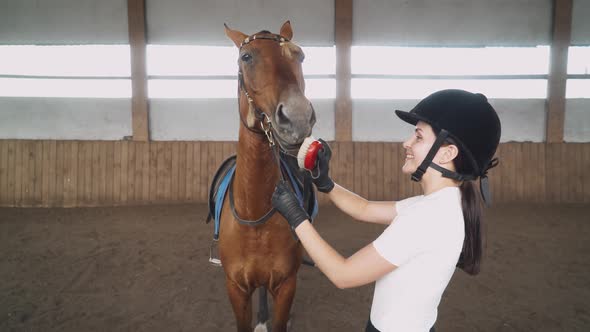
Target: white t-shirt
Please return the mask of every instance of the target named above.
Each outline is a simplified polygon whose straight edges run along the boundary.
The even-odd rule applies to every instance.
[[[428,331],[435,323],[437,316],[437,308],[443,292],[447,286],[454,272],[464,242],[464,223],[461,202],[461,193],[458,187],[446,187],[428,195],[412,197],[396,203],[397,216],[378,238],[373,243],[378,253],[398,268],[376,281],[370,317],[374,326],[382,332],[397,331],[410,332],[414,331],[421,332]]]

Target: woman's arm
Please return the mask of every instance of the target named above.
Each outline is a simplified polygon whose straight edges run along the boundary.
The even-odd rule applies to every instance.
[[[309,217],[286,182],[280,181],[277,185],[271,199],[272,204],[296,233],[306,250],[322,272],[339,288],[346,288],[360,286],[374,281],[397,268],[381,256],[371,244],[360,250],[352,256],[346,259],[336,252],[329,244],[324,241],[309,222]]]
[[[392,264],[381,256],[376,250],[372,244],[367,245],[348,258],[343,257],[325,241],[321,237],[308,220],[304,221],[295,229],[296,233],[304,247],[317,266],[329,279],[334,285],[341,289],[361,286],[373,282],[388,273],[394,270],[396,266]]]
[[[383,224],[390,224],[392,220],[396,217],[396,201],[369,201],[362,197],[344,188],[337,184],[335,184],[333,189],[328,194],[332,202],[341,210],[352,217],[360,221]]]

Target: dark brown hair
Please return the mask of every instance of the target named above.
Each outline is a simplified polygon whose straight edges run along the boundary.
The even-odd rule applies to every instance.
[[[462,208],[464,220],[464,224],[465,236],[461,253],[457,265],[460,268],[470,275],[477,275],[480,271],[480,266],[482,258],[483,246],[483,234],[482,230],[483,218],[483,206],[481,196],[476,186],[474,181],[463,181],[460,186]],[[459,146],[452,138],[448,138],[445,143],[455,145],[459,150],[458,154],[453,161],[457,173],[462,174],[469,174],[471,170],[469,165],[463,157],[464,155]]]

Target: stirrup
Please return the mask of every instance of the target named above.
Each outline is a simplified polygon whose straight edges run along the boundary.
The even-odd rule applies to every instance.
[[[217,246],[218,239],[213,239],[213,240],[210,246],[210,250],[209,261],[213,266],[220,267],[222,266],[221,260],[217,257],[219,257],[219,252]]]

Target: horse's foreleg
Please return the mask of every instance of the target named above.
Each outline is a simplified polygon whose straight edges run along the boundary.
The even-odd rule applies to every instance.
[[[251,299],[252,291],[248,291],[240,288],[238,284],[231,280],[226,279],[226,287],[236,320],[238,332],[251,332],[252,330],[251,321],[252,323],[252,306]]]
[[[290,311],[295,294],[297,275],[293,274],[283,281],[280,286],[271,293],[274,301],[273,304],[272,332],[287,332],[287,326],[290,316]]]

